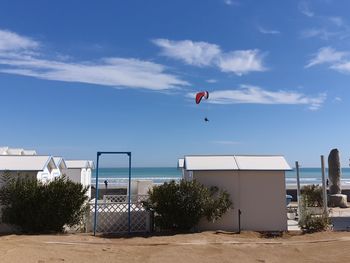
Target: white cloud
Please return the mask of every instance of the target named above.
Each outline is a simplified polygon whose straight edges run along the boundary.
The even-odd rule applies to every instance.
[[[224,72],[231,72],[240,75],[246,74],[253,71],[264,71],[267,69],[263,65],[263,60],[262,62],[263,57],[258,50],[240,50],[238,51],[233,51],[229,53],[222,54],[219,60],[218,65],[220,69]]]
[[[320,108],[326,99],[326,94],[322,93],[316,96],[312,97],[306,95],[298,92],[292,91],[271,91],[263,89],[259,87],[247,85],[241,85],[240,89],[226,90],[221,90],[210,92],[209,98],[207,102],[215,104],[271,104],[294,105],[307,105],[310,110],[316,110]],[[193,97],[195,94],[188,94],[188,97]]]
[[[17,34],[16,33],[5,30],[0,30],[0,52],[8,51],[14,51],[30,49],[35,49],[39,47],[39,43],[27,37],[24,37]]]
[[[347,52],[343,52],[337,51],[334,49],[330,47],[322,47],[324,48],[320,48],[318,51],[305,67],[308,68],[317,65],[327,63],[333,63],[342,61],[349,53]]]
[[[272,35],[276,34],[280,34],[280,31],[276,30],[267,29],[260,26],[259,25],[258,30],[259,32],[263,34],[274,34]]]
[[[326,64],[328,65],[330,69],[337,71],[341,73],[349,74],[350,72],[350,62],[349,55],[350,57],[350,52],[340,51],[338,51],[330,47],[326,47],[319,49],[319,50],[305,67],[307,68],[310,67],[317,65]]]
[[[337,71],[341,73],[344,73],[349,74],[350,72],[350,61],[343,61],[345,62],[337,63],[335,64],[330,66],[330,68]]]
[[[76,63],[60,62],[48,60],[34,59],[23,60],[13,60],[0,59],[0,64],[12,67],[0,68],[0,72],[34,77],[42,79],[93,84],[108,86],[119,86],[133,88],[142,88],[154,90],[164,90],[188,84],[174,76],[164,73],[164,66],[150,62],[135,59],[115,58],[108,58],[95,63],[91,62],[80,62]]]
[[[308,17],[313,17],[315,15],[314,12],[311,11],[307,3],[307,2],[302,1],[302,2],[299,3],[298,7],[301,13]]]
[[[42,59],[46,55],[38,52],[38,47],[40,47],[40,43],[12,32],[0,30],[0,72],[4,73],[21,75],[50,80],[85,83],[116,87],[141,88],[156,90],[166,90],[190,84],[175,75],[166,73],[166,68],[162,65],[156,63],[130,58],[103,58],[96,61],[70,61],[68,56],[65,61],[54,59]]]
[[[201,67],[208,66],[215,66],[224,72],[231,72],[240,75],[255,71],[265,71],[266,69],[263,65],[263,56],[259,50],[237,50],[229,52],[223,52],[218,45],[205,42],[195,42],[190,40],[174,41],[163,39],[156,39],[152,42],[160,47],[162,55],[185,62],[187,64]]]
[[[189,40],[177,41],[173,41],[166,39],[154,39],[153,43],[162,48],[162,55],[169,57],[178,59],[183,61],[187,64],[198,66],[206,66],[211,65],[213,61],[221,52],[220,48],[217,45],[204,42],[194,42]]]
[[[207,79],[206,82],[211,83],[217,83],[217,80],[215,79]]]

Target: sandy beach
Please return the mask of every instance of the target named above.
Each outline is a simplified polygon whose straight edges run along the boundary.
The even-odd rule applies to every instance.
[[[41,263],[49,262],[160,262],[244,262],[350,262],[350,232],[327,232],[303,235],[299,233],[286,234],[282,237],[274,238],[261,237],[260,233],[248,232],[240,234],[208,232],[190,234],[181,234],[166,236],[119,238],[94,237],[86,234],[62,235],[10,235],[0,237],[0,257],[2,263],[13,262]]]

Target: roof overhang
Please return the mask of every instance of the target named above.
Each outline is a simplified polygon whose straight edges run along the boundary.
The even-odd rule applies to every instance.
[[[184,161],[184,169],[191,171],[233,171],[283,171],[292,170],[291,168],[283,156],[279,155],[197,155],[195,156],[185,156]]]

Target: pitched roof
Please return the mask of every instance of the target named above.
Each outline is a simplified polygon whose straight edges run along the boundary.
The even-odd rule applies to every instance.
[[[91,160],[87,161],[89,162],[89,165],[91,169],[95,169],[94,161]]]
[[[203,156],[197,155],[199,156],[185,156],[184,166],[186,170],[270,170],[268,171],[277,170],[291,170],[291,168],[283,156],[261,155],[255,155],[257,156],[249,155],[209,155]]]
[[[90,168],[90,165],[88,160],[66,160],[65,162],[68,169],[75,169]]]
[[[238,170],[238,168],[234,158],[234,156],[185,156],[184,166],[186,170]]]
[[[34,150],[23,150],[23,155],[37,155],[37,152]]]
[[[7,150],[7,154],[10,155],[22,155],[24,151],[24,149],[22,148],[8,148]]]
[[[37,155],[36,151],[34,150],[26,150],[22,148],[10,148],[6,146],[7,147],[0,147],[0,155]]]
[[[55,163],[58,168],[63,169],[67,169],[67,166],[63,158],[61,157],[53,157]]]
[[[53,169],[57,168],[51,156],[42,156],[34,155],[30,156],[22,155],[0,155],[0,171],[7,171],[5,170],[12,171],[41,171],[45,169],[45,167],[49,166],[52,170]]]

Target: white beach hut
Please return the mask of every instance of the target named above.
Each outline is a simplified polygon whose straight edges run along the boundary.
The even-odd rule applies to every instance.
[[[177,169],[180,170],[181,170],[183,179],[184,177],[184,158],[179,158],[181,159],[178,159],[177,165]]]
[[[66,174],[67,168],[67,166],[63,158],[61,157],[53,157],[54,161],[57,167],[55,170],[54,168],[51,174],[52,174],[52,179],[59,177]]]
[[[37,155],[37,152],[34,150],[28,150],[24,149],[23,152],[22,156],[23,155]]]
[[[0,155],[0,176],[6,173],[12,176],[26,176],[34,178],[43,182],[46,182],[50,180],[52,171],[57,168],[53,159],[51,156],[25,155]]]
[[[22,148],[10,148],[6,146],[4,147],[0,147],[0,155],[37,155],[36,151],[34,150],[26,150]]]
[[[7,155],[23,155],[24,151],[24,149],[22,148],[8,148],[7,151]]]
[[[189,180],[194,179],[208,187],[212,186],[216,186],[228,192],[233,203],[233,209],[229,210],[221,219],[213,223],[202,220],[199,225],[200,230],[218,230],[237,231],[239,228],[239,215],[242,230],[262,231],[287,231],[285,175],[285,171],[291,169],[283,156],[254,156],[232,155],[224,156],[185,156],[184,161],[184,179]]]
[[[94,162],[89,160],[66,160],[65,162],[67,167],[66,174],[69,179],[75,182],[80,183],[85,187],[88,187],[88,191],[87,194],[90,199],[91,197],[91,177],[92,171],[94,168]]]

